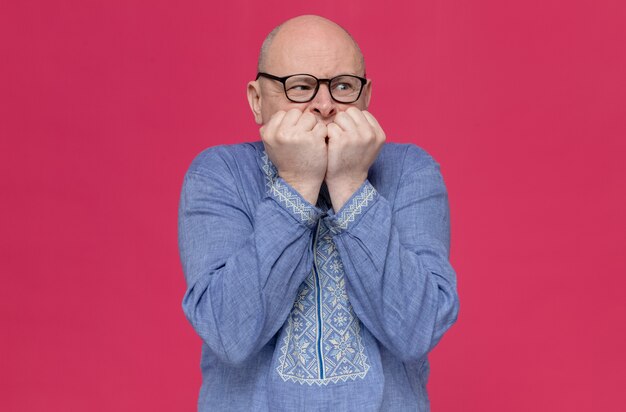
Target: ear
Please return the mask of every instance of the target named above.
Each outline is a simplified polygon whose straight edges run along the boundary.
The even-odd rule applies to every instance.
[[[247,86],[247,96],[249,104],[254,116],[255,121],[258,125],[262,125],[262,120],[261,109],[262,99],[261,94],[260,85],[258,81],[250,81]]]
[[[362,96],[365,106],[366,110],[369,106],[371,95],[372,84],[371,79],[368,79],[362,91]]]

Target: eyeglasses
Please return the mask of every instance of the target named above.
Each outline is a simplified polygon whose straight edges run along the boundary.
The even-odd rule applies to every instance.
[[[298,74],[282,77],[278,77],[267,73],[259,72],[256,78],[265,77],[282,83],[284,87],[284,91],[288,100],[298,103],[305,103],[311,101],[316,95],[322,82],[328,83],[329,91],[332,99],[340,103],[352,103],[358,100],[362,91],[363,87],[367,82],[367,79],[352,75],[341,75],[328,79],[320,79],[308,74]]]

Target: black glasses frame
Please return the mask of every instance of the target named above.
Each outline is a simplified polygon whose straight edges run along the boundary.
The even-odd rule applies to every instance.
[[[346,74],[339,75],[329,79],[320,79],[312,75],[304,73],[280,77],[262,72],[258,72],[255,80],[257,80],[261,77],[265,77],[279,82],[283,84],[283,88],[285,95],[289,101],[296,103],[306,103],[312,101],[319,91],[320,83],[324,82],[328,84],[329,92],[332,99],[339,103],[348,104],[356,102],[359,99],[364,87],[367,82],[367,79],[362,77]],[[317,80],[317,85],[310,99],[303,101],[297,101],[290,98],[287,93],[286,84],[287,79],[295,76],[309,76]],[[330,87],[331,82],[338,77],[347,77],[345,76],[356,78],[362,83],[357,96],[353,101],[341,101],[335,98]]]

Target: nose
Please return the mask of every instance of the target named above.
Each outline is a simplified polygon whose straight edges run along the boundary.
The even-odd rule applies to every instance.
[[[310,104],[309,109],[313,114],[320,118],[324,121],[330,122],[334,116],[337,112],[336,103],[331,97],[328,83],[320,84],[318,91],[316,95]]]

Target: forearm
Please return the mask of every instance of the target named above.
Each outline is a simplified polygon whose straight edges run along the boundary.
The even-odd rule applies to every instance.
[[[183,301],[184,312],[197,332],[215,354],[227,362],[239,363],[258,351],[276,332],[283,324],[293,303],[297,289],[312,268],[311,241],[313,228],[320,212],[305,201],[279,178],[268,188],[266,197],[258,204],[252,217],[246,214],[240,200],[230,188],[234,186],[214,176],[205,176],[191,173],[185,178],[179,216],[179,246],[188,288]]]
[[[263,346],[283,324],[293,303],[297,289],[311,269],[313,260],[310,252],[311,230],[294,224],[289,217],[276,215],[269,200],[259,206],[255,221],[255,231],[230,256],[212,265],[196,270],[183,301],[183,310],[199,335],[216,354],[229,362],[240,363]],[[280,231],[281,236],[272,236],[273,231]]]
[[[432,243],[410,250],[401,244],[397,230],[391,223],[390,218],[360,231],[342,233],[334,238],[343,261],[347,280],[346,286],[349,298],[357,316],[381,343],[403,360],[420,359],[434,347],[444,333],[456,320],[458,309],[458,300],[453,282],[454,272],[442,254]]]
[[[358,317],[377,339],[400,358],[405,360],[418,359],[428,353],[455,320],[458,312],[458,303],[455,274],[448,261],[448,248],[447,241],[449,233],[446,189],[439,185],[425,192],[421,198],[418,190],[407,187],[410,200],[405,205],[395,204],[400,208],[394,213],[389,202],[381,196],[366,182],[337,215],[331,216],[328,222],[333,225],[334,239],[344,265],[349,299]],[[425,182],[437,180],[440,176],[434,171],[424,173]]]

